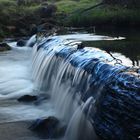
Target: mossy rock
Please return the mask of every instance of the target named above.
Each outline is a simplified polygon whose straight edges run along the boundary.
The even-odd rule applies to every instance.
[[[11,47],[6,43],[0,43],[0,52],[11,50]]]

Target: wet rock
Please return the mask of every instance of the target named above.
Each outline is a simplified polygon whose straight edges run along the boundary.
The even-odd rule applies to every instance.
[[[21,39],[18,41],[17,42],[17,46],[20,46],[21,47],[26,45],[26,41]]]
[[[17,100],[20,102],[27,102],[36,101],[37,100],[37,96],[29,95],[25,95],[21,97]]]
[[[140,111],[139,113],[140,107],[140,80],[134,76],[123,73],[117,74],[117,78],[114,77],[111,81],[111,82],[106,85],[102,91],[100,95],[100,96],[96,102],[96,108],[94,112],[92,112],[94,123],[94,127],[98,135],[102,138],[106,140],[137,140],[140,134]]]
[[[11,50],[11,47],[6,43],[0,43],[0,52],[3,51]]]
[[[77,49],[83,49],[85,47],[83,43],[80,44],[79,43]]]
[[[51,97],[47,94],[39,94],[38,99],[33,103],[36,105],[42,104],[41,103],[45,100],[47,100]]]
[[[31,130],[36,132],[41,136],[45,137],[46,138],[57,138],[62,136],[62,134],[63,136],[66,129],[65,125],[60,124],[59,120],[55,117],[51,116],[47,117],[49,118],[42,119],[38,119],[28,128]]]
[[[50,129],[56,126],[59,122],[60,121],[56,118],[52,116],[49,117],[45,119],[37,119],[30,128],[32,130],[37,131],[41,130],[42,131],[43,130]]]

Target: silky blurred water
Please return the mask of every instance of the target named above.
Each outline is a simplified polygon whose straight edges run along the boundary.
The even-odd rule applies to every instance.
[[[68,125],[68,129],[66,131],[65,138],[72,140],[80,140],[78,132],[79,126],[81,133],[84,129],[91,130],[86,132],[88,137],[89,132],[93,133],[93,137],[95,138],[94,132],[89,121],[86,121],[87,117],[83,115],[83,106],[87,107],[88,106],[85,102],[84,104],[80,103],[80,93],[78,93],[79,97],[74,94],[77,92],[76,85],[79,89],[82,88],[86,91],[89,87],[89,82],[90,76],[81,69],[75,68],[71,66],[68,62],[60,60],[55,56],[55,51],[61,50],[61,47],[65,47],[59,41],[59,38],[66,41],[62,42],[67,46],[68,44],[74,46],[78,43],[83,42],[86,47],[85,51],[88,52],[86,58],[90,59],[94,55],[95,58],[99,58],[111,64],[118,60],[114,59],[115,58],[119,59],[121,64],[128,66],[133,66],[134,64],[130,57],[128,57],[123,52],[115,51],[111,51],[113,46],[109,46],[106,50],[106,44],[101,41],[107,42],[122,41],[128,39],[124,36],[111,37],[104,35],[98,35],[91,33],[72,32],[69,34],[56,36],[56,40],[46,44],[43,44],[49,47],[45,50],[37,50],[37,44],[32,51],[32,48],[26,46],[24,47],[17,47],[16,42],[8,43],[12,48],[12,50],[0,53],[0,123],[7,122],[13,122],[27,120],[33,120],[44,117],[51,116],[55,116],[66,123]],[[40,102],[26,103],[20,103],[16,100],[23,95],[27,95],[28,94],[33,95],[42,96],[42,93],[51,96],[49,100],[41,98]],[[34,36],[28,41],[27,45],[30,45],[34,41],[36,37]],[[94,47],[95,44],[96,49],[92,50],[91,47]],[[71,81],[70,75],[73,75],[73,79]],[[74,54],[78,56],[82,52]],[[82,140],[87,140],[85,136]],[[88,139],[89,140],[93,139],[90,136]],[[68,75],[65,78],[65,74],[70,74]],[[139,62],[139,57],[136,63]],[[96,45],[100,42],[100,45]],[[93,52],[96,51],[95,55]],[[77,101],[72,101],[75,99]],[[82,85],[83,87],[78,86]],[[68,41],[64,40],[67,39]],[[102,46],[102,48],[99,47]]]

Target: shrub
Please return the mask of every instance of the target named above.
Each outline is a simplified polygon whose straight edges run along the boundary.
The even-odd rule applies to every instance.
[[[125,6],[130,7],[140,7],[140,0],[103,0],[104,3],[111,4],[116,4]]]

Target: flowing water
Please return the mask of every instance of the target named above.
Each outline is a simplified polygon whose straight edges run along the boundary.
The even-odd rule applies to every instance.
[[[27,47],[21,48],[13,47],[11,51],[5,52],[0,54],[1,61],[0,64],[0,92],[0,105],[1,103],[0,110],[0,121],[1,123],[6,122],[10,122],[19,120],[34,119],[35,119],[41,116],[46,116],[45,108],[44,110],[37,107],[34,106],[36,105],[28,105],[18,104],[17,101],[11,101],[11,99],[16,99],[26,94],[37,94],[34,90],[34,86],[30,75],[31,75],[30,67],[31,59],[31,48]],[[13,46],[15,45],[13,44],[12,44]],[[24,114],[24,118],[23,116]]]
[[[82,41],[87,45],[91,44],[97,41],[117,41],[125,39],[125,37],[113,37],[105,36],[83,33],[75,33],[73,34],[56,36],[47,38],[43,37],[34,45],[33,49],[29,47],[23,47],[21,48],[16,46],[15,43],[9,43],[12,48],[12,50],[0,54],[0,101],[0,123],[9,122],[13,122],[27,120],[33,120],[44,117],[50,116],[54,116],[60,120],[60,122],[66,126],[66,130],[63,136],[58,139],[69,140],[96,140],[98,139],[94,131],[92,123],[94,123],[90,118],[91,108],[94,109],[94,103],[100,94],[104,82],[107,82],[108,78],[112,77],[116,73],[118,69],[126,68],[121,64],[116,62],[120,61],[113,58],[120,56],[121,62],[124,64],[132,66],[132,63],[130,63],[130,59],[124,55],[119,53],[113,53],[113,56],[106,52],[97,48],[91,49],[89,45],[84,51],[80,50],[77,51],[77,45]],[[15,100],[24,95],[28,95],[26,94],[35,95],[39,97],[39,101],[31,103],[25,104],[19,103]],[[94,65],[96,69],[94,73],[100,75],[100,79],[97,82],[91,73],[90,69],[85,70],[89,65],[91,61],[94,61]],[[103,84],[96,87],[96,90],[92,91],[94,94],[91,98],[90,93],[90,86],[93,81],[95,85],[98,85],[98,82]],[[116,64],[112,70],[114,73],[107,73],[105,63],[112,65]],[[34,36],[28,41],[27,46],[34,42],[36,37]],[[99,62],[98,60],[99,58],[106,63]],[[105,74],[101,74],[100,71]]]

